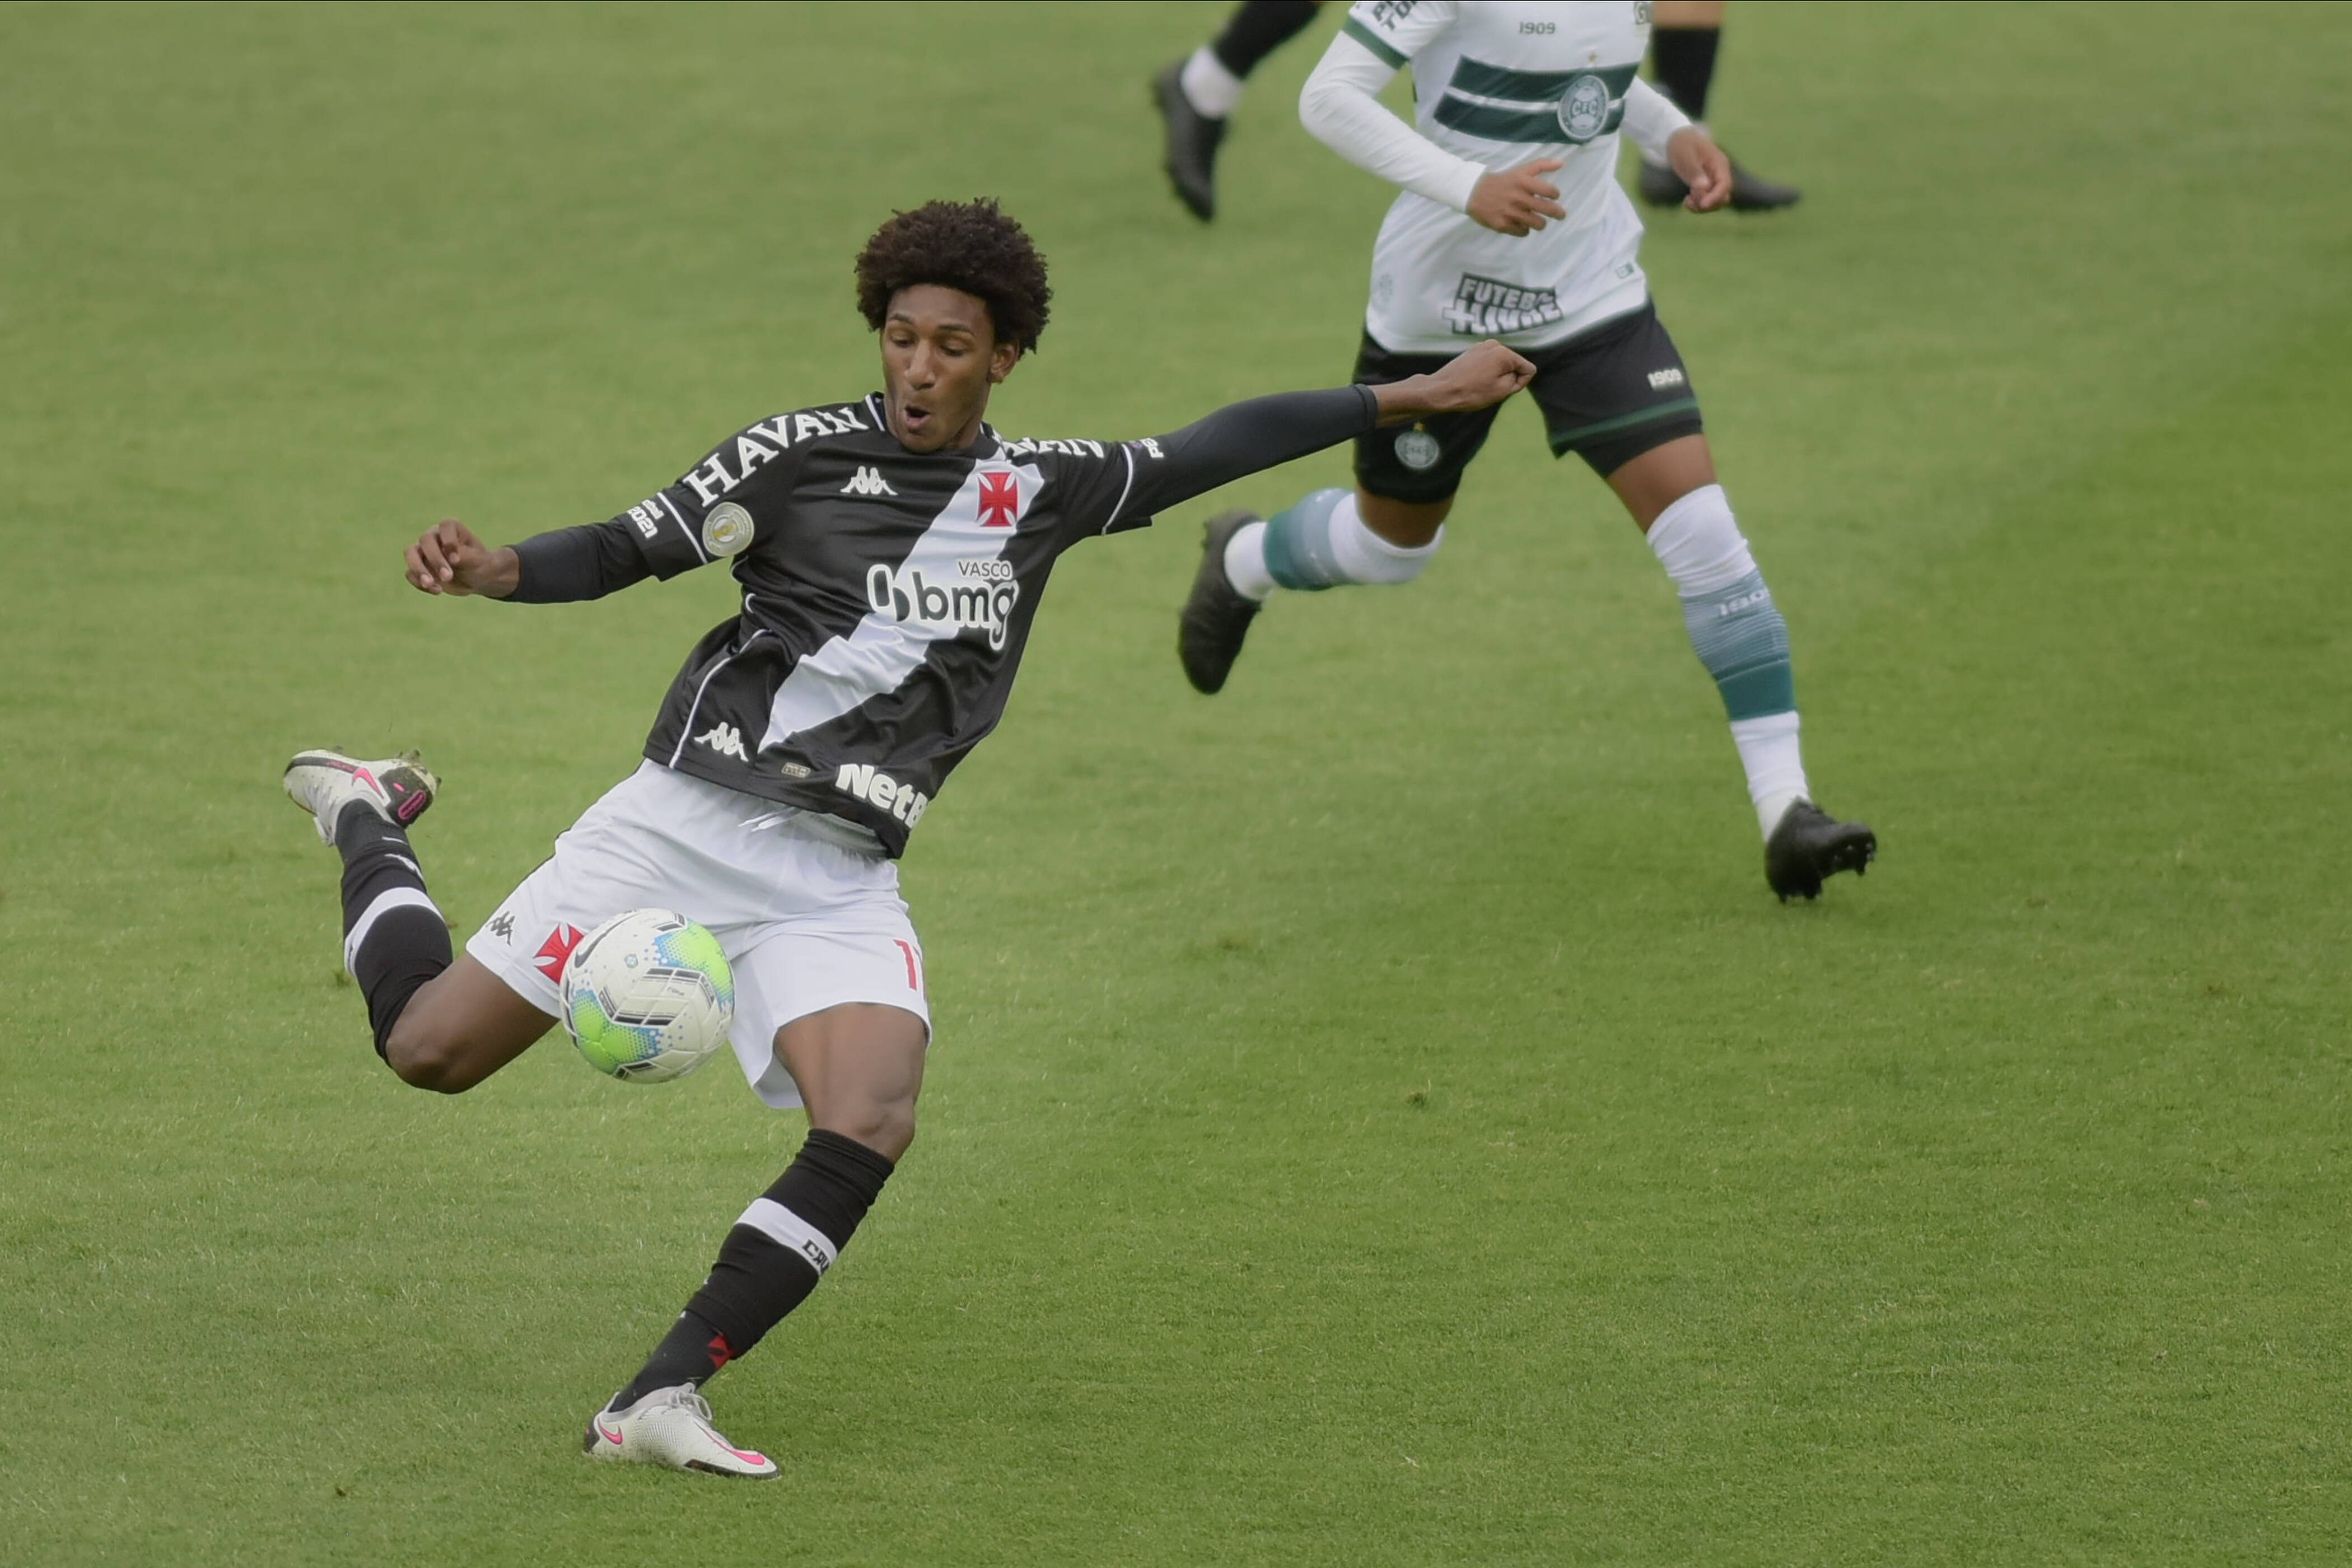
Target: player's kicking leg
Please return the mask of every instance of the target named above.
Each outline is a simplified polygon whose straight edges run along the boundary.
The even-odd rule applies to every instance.
[[[730,1361],[744,1355],[809,1296],[856,1229],[912,1141],[929,1028],[921,1015],[892,1005],[852,1002],[797,1018],[777,1030],[775,1050],[806,1099],[812,1129],[795,1161],[729,1230],[708,1278],[635,1376],[590,1420],[583,1447],[599,1459],[643,1462],[746,1479],[770,1479],[779,1472],[772,1460],[729,1444],[714,1428],[699,1387]]]
[[[554,1022],[470,957],[453,963],[447,924],[430,897],[407,832],[432,805],[440,783],[414,752],[373,762],[325,750],[299,752],[283,775],[288,795],[312,815],[320,837],[341,854],[345,963],[365,997],[376,1049],[404,1082],[454,1093],[476,1085],[540,1038]]]

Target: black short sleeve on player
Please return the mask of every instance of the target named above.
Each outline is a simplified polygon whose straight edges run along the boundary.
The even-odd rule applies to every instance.
[[[709,507],[699,504],[683,479],[661,490],[611,520],[611,526],[628,531],[652,574],[665,581],[707,563],[714,557],[700,540]]]
[[[719,444],[680,479],[611,521],[631,531],[650,571],[664,581],[709,563],[741,554],[758,537],[762,494],[772,482],[788,476],[800,445],[814,436],[830,436],[856,426],[853,409],[785,414],[746,427]]]

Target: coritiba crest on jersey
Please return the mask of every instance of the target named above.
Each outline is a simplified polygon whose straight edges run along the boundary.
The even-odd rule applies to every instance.
[[[1567,86],[1558,104],[1557,116],[1562,134],[1570,142],[1582,144],[1601,134],[1608,125],[1612,100],[1607,83],[1599,76],[1588,73],[1576,76]]]

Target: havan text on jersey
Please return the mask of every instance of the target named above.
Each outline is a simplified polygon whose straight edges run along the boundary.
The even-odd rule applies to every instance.
[[[872,430],[853,405],[782,415],[745,428],[728,445],[722,445],[683,479],[704,506],[710,506],[744,481],[760,467],[775,459],[794,443]],[[727,459],[730,455],[735,462],[731,473]]]

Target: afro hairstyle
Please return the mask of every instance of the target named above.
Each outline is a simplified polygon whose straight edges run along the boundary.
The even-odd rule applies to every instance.
[[[990,198],[965,203],[930,202],[910,211],[898,211],[872,236],[856,260],[858,308],[873,331],[882,329],[892,299],[904,289],[927,284],[952,289],[979,298],[987,307],[997,341],[1014,342],[1024,353],[1034,351],[1048,317],[1051,295],[1045,263],[1024,229]]]

